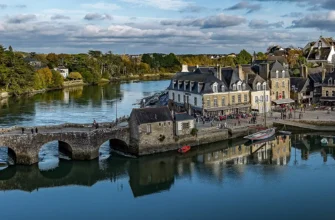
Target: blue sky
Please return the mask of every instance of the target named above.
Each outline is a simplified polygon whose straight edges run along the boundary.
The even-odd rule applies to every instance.
[[[333,37],[335,29],[335,0],[234,0],[116,0],[112,1],[74,0],[60,0],[56,1],[42,0],[27,1],[19,0],[0,0],[0,44],[7,46],[12,45],[17,50],[41,52],[72,53],[85,52],[92,50],[111,51],[115,53],[129,53],[134,54],[150,52],[155,52],[184,54],[195,53],[225,53],[238,52],[242,49],[246,49],[250,52],[257,51],[265,51],[268,46],[275,44],[283,46],[305,46],[308,41],[316,40],[320,36]]]

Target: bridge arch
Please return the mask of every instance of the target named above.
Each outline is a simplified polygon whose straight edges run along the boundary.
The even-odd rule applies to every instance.
[[[71,145],[66,142],[58,140],[53,140],[48,142],[41,145],[38,149],[38,165],[40,170],[43,171],[54,169],[58,168],[59,167],[60,159],[69,160],[73,159],[72,158],[72,149]]]
[[[0,146],[0,161],[2,160],[8,163],[10,164],[8,165],[12,165],[16,164],[16,158],[17,158],[15,150],[13,148],[5,146]]]

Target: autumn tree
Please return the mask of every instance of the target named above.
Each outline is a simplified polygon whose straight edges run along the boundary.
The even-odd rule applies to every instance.
[[[68,76],[69,79],[76,80],[82,79],[82,75],[78,72],[71,72]]]

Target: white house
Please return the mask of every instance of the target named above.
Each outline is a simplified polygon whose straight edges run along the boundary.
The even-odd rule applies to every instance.
[[[58,72],[65,78],[67,78],[69,74],[69,69],[63,66],[60,66],[53,69]]]
[[[248,74],[248,82],[250,87],[252,88],[251,93],[251,109],[254,110],[258,111],[259,113],[270,112],[271,110],[271,102],[270,89],[267,83],[263,78],[256,74]]]
[[[311,42],[306,45],[304,49],[304,51],[306,54],[307,62],[320,63],[335,63],[335,51],[334,47],[335,43],[333,39],[331,38],[325,38],[321,36],[320,37],[316,42]]]
[[[186,113],[178,113],[180,114],[175,114],[175,133],[177,136],[182,135],[189,135],[191,132],[194,127],[195,129],[195,118],[191,116]]]

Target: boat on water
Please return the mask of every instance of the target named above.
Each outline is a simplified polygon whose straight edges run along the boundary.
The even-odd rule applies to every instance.
[[[326,138],[322,138],[321,141],[321,145],[324,146],[328,145],[328,139]]]
[[[253,141],[257,141],[267,139],[271,137],[275,134],[275,128],[268,128],[270,129],[263,130],[252,134],[244,137],[246,139],[252,140]]]
[[[290,135],[293,133],[290,131],[281,130],[277,132],[281,133],[279,134]]]
[[[184,153],[188,152],[191,148],[191,147],[187,145],[188,146],[184,146],[178,149],[179,154],[180,153]]]
[[[8,165],[7,161],[1,160],[0,158],[0,167],[4,167],[8,166]]]

